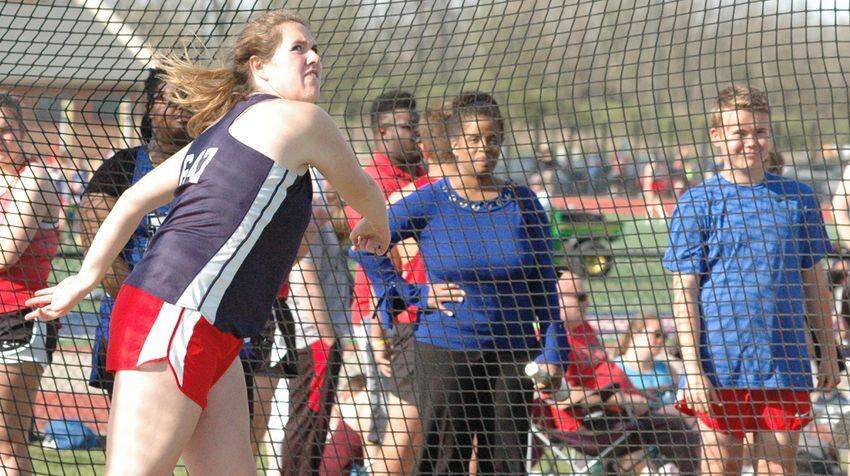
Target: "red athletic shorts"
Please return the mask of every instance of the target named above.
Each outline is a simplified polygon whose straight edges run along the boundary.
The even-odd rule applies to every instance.
[[[207,398],[210,390],[235,360],[244,342],[231,334],[220,331],[198,312],[170,304],[140,289],[123,284],[115,302],[110,323],[110,340],[107,353],[107,369],[112,372],[123,370],[135,370],[148,363],[167,361],[181,391],[203,409],[207,404]]]
[[[697,418],[710,428],[742,439],[745,433],[759,431],[798,431],[812,421],[810,392],[784,389],[758,390],[736,389],[716,389],[719,401],[712,404],[713,414],[698,413],[689,407],[681,394],[677,406],[680,412]]]

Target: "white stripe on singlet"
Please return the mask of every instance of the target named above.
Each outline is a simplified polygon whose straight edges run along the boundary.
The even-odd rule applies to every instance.
[[[177,301],[176,305],[189,309],[198,309],[210,323],[214,323],[219,306],[226,290],[230,285],[235,275],[286,198],[288,188],[298,179],[298,175],[274,163],[255,198],[238,227],[219,250],[198,273]]]

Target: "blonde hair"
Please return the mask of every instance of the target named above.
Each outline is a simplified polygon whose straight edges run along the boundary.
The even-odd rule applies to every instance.
[[[247,23],[237,38],[232,51],[232,62],[230,66],[208,68],[199,66],[191,61],[173,54],[158,57],[159,66],[164,70],[162,77],[167,83],[174,85],[174,89],[169,95],[169,100],[194,113],[187,126],[190,136],[195,137],[231,109],[233,105],[249,96],[255,87],[248,61],[255,56],[264,61],[269,61],[282,41],[282,31],[280,26],[289,22],[309,26],[305,20],[293,12],[286,10],[276,10],[265,13]]]
[[[624,355],[632,345],[635,335],[645,331],[647,322],[652,321],[657,321],[661,326],[661,319],[654,313],[645,312],[630,319],[628,330],[619,341],[617,351],[617,355],[620,356]]]
[[[435,159],[439,163],[453,163],[454,158],[447,128],[447,122],[450,117],[450,110],[445,108],[426,110],[419,123],[419,133],[420,141],[424,147]]]
[[[710,128],[717,128],[722,127],[722,113],[727,111],[746,110],[754,112],[762,112],[769,113],[770,109],[768,99],[766,93],[758,89],[743,86],[734,85],[720,91],[711,112],[710,123]]]

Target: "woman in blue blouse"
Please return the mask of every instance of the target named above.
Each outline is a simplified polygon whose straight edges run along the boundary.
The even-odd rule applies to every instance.
[[[552,262],[552,248],[546,215],[532,191],[492,176],[500,155],[505,125],[496,101],[488,94],[474,92],[461,94],[452,103],[448,129],[458,173],[425,186],[389,207],[393,244],[408,238],[416,238],[430,284],[413,286],[402,278],[389,258],[363,252],[351,253],[364,267],[382,303],[379,314],[384,328],[392,327],[392,315],[413,305],[419,307],[418,324],[409,356],[415,364],[417,391],[415,396],[423,419],[424,443],[418,474],[458,474],[466,472],[476,436],[478,474],[524,474],[525,442],[533,387],[523,374],[523,366],[531,359],[546,363],[554,378],[560,380],[560,364],[567,361],[569,351],[564,327],[559,318],[556,272]]]

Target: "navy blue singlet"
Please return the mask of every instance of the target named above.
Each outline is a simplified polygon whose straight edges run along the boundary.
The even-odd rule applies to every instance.
[[[293,171],[285,169],[269,158],[232,137],[229,132],[230,125],[248,108],[261,101],[276,98],[270,95],[254,95],[236,105],[222,118],[193,141],[185,159],[170,213],[149,244],[148,250],[127,279],[126,284],[139,288],[169,303],[200,312],[217,328],[241,338],[258,334],[269,315],[275,296],[291,269],[311,213],[312,183],[308,169]]]

